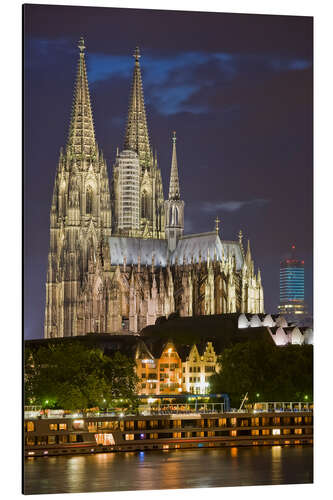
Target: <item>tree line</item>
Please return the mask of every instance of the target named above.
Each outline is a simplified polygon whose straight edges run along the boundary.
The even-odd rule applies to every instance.
[[[235,407],[239,407],[241,400],[247,392],[249,402],[262,401],[313,401],[313,345],[290,345],[279,347],[264,340],[256,340],[237,344],[224,350],[219,358],[220,372],[210,378],[211,393],[228,393],[231,399],[231,404]]]
[[[115,352],[112,356],[105,355],[101,349],[94,347],[88,347],[74,341],[61,344],[54,344],[50,343],[46,346],[32,347],[25,348],[25,405],[38,405],[49,408],[59,408],[69,410],[85,409],[94,407],[107,408],[119,405],[119,399],[123,405],[132,407],[137,404],[136,389],[138,380],[135,371],[135,362],[119,352]]]

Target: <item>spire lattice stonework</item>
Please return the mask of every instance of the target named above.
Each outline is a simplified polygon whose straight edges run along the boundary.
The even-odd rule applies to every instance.
[[[134,151],[139,155],[140,165],[143,167],[151,165],[151,151],[150,147],[145,107],[144,102],[143,89],[141,71],[139,60],[140,58],[139,48],[137,46],[134,53],[135,63],[129,105],[127,126],[125,134],[124,149],[129,149]]]
[[[169,199],[178,200],[180,199],[180,192],[179,181],[177,161],[176,146],[176,132],[173,132],[173,139],[172,137],[173,144],[172,157],[171,170],[169,190]]]
[[[76,157],[84,155],[88,156],[94,154],[96,149],[95,135],[90,98],[87,75],[84,50],[85,50],[84,40],[81,36],[78,46],[80,51],[77,75],[74,94],[74,99],[68,141],[68,146]]]

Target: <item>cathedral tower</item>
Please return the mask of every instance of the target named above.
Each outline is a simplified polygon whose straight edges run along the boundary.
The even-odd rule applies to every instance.
[[[137,153],[140,167],[139,196],[139,236],[146,238],[154,238],[165,239],[164,220],[164,199],[161,172],[158,166],[157,155],[153,156],[149,141],[149,137],[143,91],[143,87],[140,64],[140,54],[138,46],[134,53],[135,62],[131,89],[129,103],[127,122],[125,133],[124,150],[120,155],[129,155],[125,152],[130,151]],[[121,190],[122,188],[120,179],[121,173],[119,166],[119,161],[118,157],[114,166],[113,177],[113,197],[115,201],[114,206],[115,217],[113,223],[114,234],[125,235],[121,222],[122,215],[121,208],[116,201],[122,198]],[[127,230],[127,235],[135,235]]]
[[[176,146],[176,134],[174,131],[172,141],[173,141],[172,154],[171,169],[169,191],[169,198],[164,202],[166,217],[166,223],[165,230],[168,241],[168,247],[170,252],[174,251],[177,245],[179,238],[183,235],[184,229],[184,201],[180,199],[180,191],[177,161]]]
[[[74,99],[67,145],[65,151],[61,150],[55,179],[50,217],[50,245],[48,257],[48,268],[46,286],[46,301],[44,334],[45,338],[80,335],[93,331],[107,330],[105,282],[110,264],[108,239],[111,234],[111,209],[107,167],[102,153],[96,143],[85,61],[85,47],[83,37],[79,42],[79,61],[74,93]],[[93,286],[88,294],[88,284]]]

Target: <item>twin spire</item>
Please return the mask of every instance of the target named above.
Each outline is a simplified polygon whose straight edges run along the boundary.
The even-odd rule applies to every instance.
[[[69,129],[68,146],[76,158],[80,158],[84,156],[88,156],[94,154],[96,150],[95,134],[92,113],[86,68],[85,57],[85,46],[83,37],[81,37],[78,44],[78,47],[80,51],[76,81],[75,86],[71,120]]]
[[[95,139],[95,135],[85,59],[85,44],[82,36],[77,44],[80,52],[74,94],[74,98],[68,140],[68,146],[75,157],[80,158],[94,154],[97,147]],[[133,55],[135,62],[128,114],[128,120],[125,135],[124,149],[129,149],[135,151],[139,156],[140,165],[143,167],[149,166],[152,160],[144,101],[141,71],[139,62],[141,55],[137,46]],[[180,192],[176,148],[176,134],[174,131],[172,140],[173,144],[169,193],[169,199],[176,200],[180,200]]]

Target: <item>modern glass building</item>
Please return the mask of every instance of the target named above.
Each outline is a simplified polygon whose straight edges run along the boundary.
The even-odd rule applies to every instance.
[[[304,289],[304,261],[296,257],[295,252],[295,245],[292,245],[291,253],[289,257],[280,262],[280,299],[279,312],[284,315],[305,314]]]

